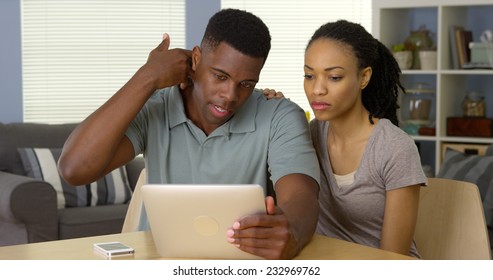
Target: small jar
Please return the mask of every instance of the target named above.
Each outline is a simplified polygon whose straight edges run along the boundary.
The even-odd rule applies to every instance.
[[[484,98],[480,93],[475,91],[470,91],[466,96],[463,101],[462,105],[463,109],[463,116],[466,117],[485,117],[486,115],[486,104]]]
[[[434,90],[428,87],[427,83],[417,83],[414,88],[407,89],[403,97],[401,106],[402,112],[402,120],[406,123],[410,124],[415,124],[421,126],[425,126],[432,125],[434,121],[435,115],[434,117],[435,97]]]

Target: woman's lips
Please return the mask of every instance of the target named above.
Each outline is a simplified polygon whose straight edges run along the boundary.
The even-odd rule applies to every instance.
[[[324,110],[328,108],[329,106],[330,108],[330,104],[323,102],[319,102],[313,101],[315,102],[311,102],[311,106],[313,110]]]

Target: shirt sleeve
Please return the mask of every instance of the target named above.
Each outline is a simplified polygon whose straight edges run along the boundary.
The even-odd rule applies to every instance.
[[[145,152],[147,143],[147,139],[149,123],[149,119],[156,115],[163,114],[160,110],[162,107],[162,102],[160,99],[160,94],[168,94],[163,92],[167,89],[162,89],[154,92],[153,94],[140,111],[131,123],[127,129],[125,134],[129,139],[134,147],[135,155],[137,155]]]
[[[307,119],[303,110],[296,104],[288,100],[282,100],[272,119],[268,157],[269,170],[271,174],[271,178],[274,184],[283,176],[296,173],[310,176],[318,183],[320,183],[320,171],[315,151],[310,137]]]
[[[391,190],[409,186],[412,185],[426,185],[427,180],[422,168],[419,153],[415,142],[407,134],[403,133],[398,135],[393,140],[381,141],[385,144],[380,146],[381,154],[386,160],[383,164],[383,177],[386,190]]]

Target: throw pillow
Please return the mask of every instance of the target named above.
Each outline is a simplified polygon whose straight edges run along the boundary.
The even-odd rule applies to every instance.
[[[483,202],[483,206],[485,214],[486,222],[489,228],[493,228],[493,155],[478,156],[479,155],[468,155],[452,149],[446,149],[445,157],[437,177],[446,178],[470,182],[477,185]]]
[[[121,167],[116,169],[102,178],[90,184],[82,186],[72,186],[65,182],[58,172],[57,166],[57,162],[61,154],[61,148],[20,148],[18,149],[26,175],[33,178],[49,182],[54,188],[57,193],[57,198],[58,208],[71,207],[77,207],[112,204],[123,204],[130,200],[132,193],[126,172],[125,167]]]

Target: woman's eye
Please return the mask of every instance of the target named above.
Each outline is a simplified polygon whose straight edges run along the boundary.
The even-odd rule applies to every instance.
[[[306,79],[312,79],[313,77],[313,75],[309,74],[305,74],[304,77]]]
[[[340,81],[342,78],[343,77],[337,76],[330,76],[329,79],[333,81]]]

